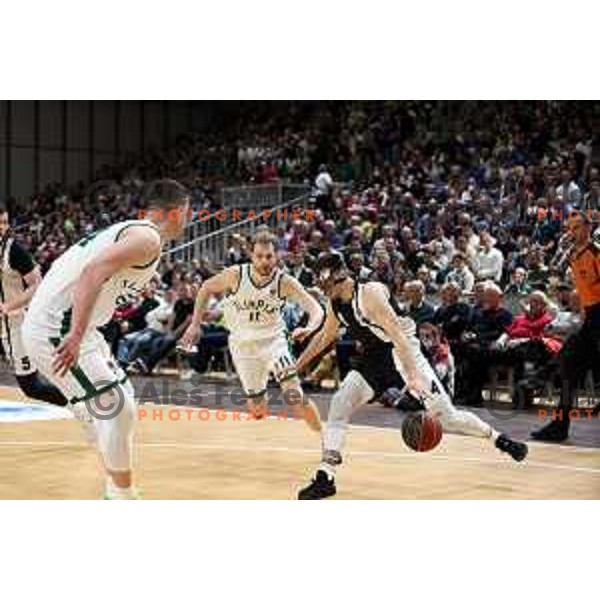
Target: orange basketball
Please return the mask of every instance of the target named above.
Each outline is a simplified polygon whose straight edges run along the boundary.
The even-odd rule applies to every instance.
[[[406,445],[413,450],[419,452],[425,452],[434,449],[440,442],[442,438],[442,425],[438,418],[430,412],[426,411],[418,411],[420,412],[411,413],[405,418],[402,424],[402,436]]]

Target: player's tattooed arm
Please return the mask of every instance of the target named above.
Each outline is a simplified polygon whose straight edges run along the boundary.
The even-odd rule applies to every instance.
[[[321,306],[305,289],[296,279],[288,275],[284,275],[281,280],[281,293],[284,298],[298,304],[302,310],[308,314],[309,319],[305,327],[295,329],[292,333],[293,339],[301,341],[316,331],[324,323],[325,314]]]
[[[332,345],[336,340],[340,324],[329,304],[328,305],[324,322],[322,326],[310,341],[306,349],[302,353],[296,363],[295,368],[300,373],[307,371],[311,364],[327,352]]]
[[[406,334],[399,317],[393,309],[389,302],[388,296],[383,286],[379,284],[367,284],[364,289],[362,306],[366,319],[383,329],[392,342],[400,360],[404,366],[408,375],[407,386],[416,392],[428,392],[428,387],[419,374],[416,364],[414,351]]]
[[[240,271],[238,267],[231,267],[225,269],[218,274],[206,280],[199,289],[196,299],[193,315],[189,324],[183,335],[179,341],[179,347],[185,351],[190,351],[200,338],[202,321],[210,298],[215,295],[227,293],[237,289],[239,283]]]
[[[80,343],[89,324],[94,305],[105,282],[120,271],[138,265],[147,264],[160,256],[161,246],[161,240],[154,230],[146,227],[132,227],[126,231],[122,237],[85,266],[73,291],[73,313],[71,329],[57,350],[53,366],[56,373],[62,376],[72,367],[76,364],[79,354]]]

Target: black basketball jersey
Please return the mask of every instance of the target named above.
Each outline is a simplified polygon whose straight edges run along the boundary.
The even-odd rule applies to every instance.
[[[348,303],[340,300],[332,301],[331,306],[336,318],[346,327],[348,335],[362,344],[361,354],[355,360],[354,369],[361,374],[374,391],[374,395],[378,396],[391,387],[404,388],[404,383],[396,367],[393,356],[393,345],[386,332],[378,325],[365,318],[362,309],[362,294],[365,286],[372,285],[383,285],[378,283],[360,283],[356,282],[352,299]],[[388,292],[388,300],[392,308],[401,319],[402,326],[406,334],[410,336],[415,334],[415,324],[398,305]]]
[[[360,342],[366,348],[374,348],[392,345],[391,341],[382,327],[370,321],[365,317],[361,307],[361,296],[366,285],[383,285],[355,282],[353,297],[348,303],[339,299],[331,302],[332,309],[336,317],[346,328],[350,337]],[[388,294],[388,302],[396,314],[402,318],[406,335],[415,335],[415,324],[408,316],[407,312],[403,310],[392,296]]]

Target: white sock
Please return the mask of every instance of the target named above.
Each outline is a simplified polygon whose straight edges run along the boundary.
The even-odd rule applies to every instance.
[[[334,479],[336,475],[336,473],[337,467],[333,465],[326,462],[322,461],[319,466],[319,470],[323,471],[328,475],[329,479]]]

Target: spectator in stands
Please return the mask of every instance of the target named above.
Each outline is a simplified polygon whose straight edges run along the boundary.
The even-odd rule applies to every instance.
[[[235,233],[231,235],[229,248],[228,248],[225,261],[225,265],[228,266],[248,262],[249,257],[245,240],[241,235]]]
[[[227,348],[228,338],[229,333],[224,325],[223,316],[223,298],[215,294],[210,300],[203,317],[203,322],[201,328],[201,333],[197,342],[197,352],[193,354],[189,357],[189,364],[197,373],[205,373],[208,369],[212,361],[220,357]]]
[[[581,202],[582,196],[580,188],[573,179],[572,174],[569,169],[563,169],[561,173],[561,183],[556,189],[556,195],[560,202],[566,207],[579,206]]]
[[[371,278],[372,270],[365,266],[365,260],[363,254],[360,252],[355,252],[350,255],[348,262],[348,266],[353,275],[361,281],[365,281]]]
[[[513,295],[522,296],[527,294],[531,291],[531,287],[527,280],[527,271],[521,267],[517,267],[510,275],[510,281],[504,291],[504,295]]]
[[[417,279],[422,282],[425,288],[425,295],[432,295],[438,292],[438,287],[435,282],[434,277],[435,272],[430,269],[425,265],[422,265],[417,271]]]
[[[579,297],[570,285],[563,283],[559,285],[557,294],[558,308],[555,318],[547,327],[548,333],[563,340],[576,330],[582,323]]]
[[[590,180],[589,187],[589,191],[585,195],[582,204],[581,209],[585,211],[589,210],[596,211],[600,211],[600,178],[596,178]]]
[[[372,265],[373,270],[370,277],[375,281],[378,281],[389,286],[393,282],[394,273],[391,264],[390,258],[386,250],[383,249],[375,253]]]
[[[182,336],[190,321],[194,310],[195,292],[196,287],[186,283],[182,283],[179,288],[179,296],[173,307],[173,313],[166,332],[153,340],[152,350],[142,357],[138,357],[134,364],[143,374],[150,375],[158,363],[172,352],[176,345],[177,340]]]
[[[435,311],[434,307],[425,300],[425,285],[418,279],[405,283],[404,288],[404,297],[407,305],[405,305],[409,315],[417,325],[424,323],[429,323],[433,322]]]
[[[472,315],[472,307],[468,304],[460,300],[461,294],[461,287],[455,282],[450,282],[443,285],[440,291],[441,305],[436,309],[433,320],[433,323],[441,328],[442,333],[451,345],[459,342],[463,333],[469,328]]]
[[[475,256],[474,263],[475,275],[478,280],[491,280],[498,283],[502,280],[504,257],[499,249],[494,247],[495,241],[487,230],[483,230],[480,236],[480,247]]]
[[[333,185],[334,187],[333,179],[325,164],[321,164],[318,170],[318,174],[315,180],[315,204],[317,209],[321,210],[326,217],[329,217],[333,212]]]
[[[175,300],[175,293],[171,290],[167,290],[163,298],[157,295],[158,305],[145,315],[146,327],[126,335],[119,340],[116,356],[122,367],[126,368],[140,357],[151,350],[154,342],[162,338],[167,332],[167,328],[173,313],[173,308]]]
[[[467,256],[462,252],[457,252],[454,256],[451,264],[452,266],[445,278],[445,283],[455,283],[461,289],[463,293],[471,293],[473,290],[475,282],[475,277],[467,265]]]
[[[457,381],[456,390],[457,402],[473,406],[481,406],[483,402],[482,390],[487,378],[488,368],[497,360],[497,354],[494,348],[494,343],[500,336],[504,334],[512,321],[512,314],[502,306],[502,291],[495,283],[487,281],[483,286],[481,308],[475,308],[471,322],[468,330],[462,334],[460,343],[455,345],[455,358],[457,365]]]
[[[325,238],[328,245],[331,249],[338,250],[342,247],[343,243],[341,235],[336,231],[335,223],[332,219],[327,219],[323,224],[323,234]]]
[[[491,346],[501,354],[496,360],[515,369],[514,377],[516,384],[513,405],[517,407],[530,406],[533,400],[531,387],[525,385],[523,381],[526,371],[533,373],[534,369],[544,368],[552,358],[558,354],[562,345],[559,341],[549,335],[549,325],[555,320],[555,315],[551,311],[550,303],[546,295],[540,291],[534,291],[528,296],[527,301],[522,304],[523,312],[515,317],[505,332]]]
[[[526,284],[532,289],[539,289],[544,290],[548,284],[551,272],[544,259],[544,255],[543,250],[538,247],[531,247],[525,259],[525,264],[527,271],[527,275]]]
[[[315,280],[313,270],[306,265],[307,261],[310,262],[310,257],[306,256],[299,252],[291,252],[286,254],[285,266],[288,273],[294,277],[305,287],[310,288],[315,285]]]

